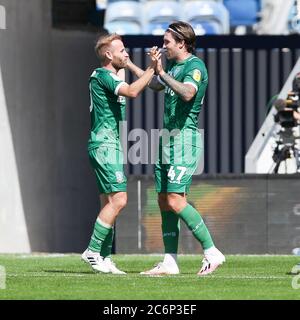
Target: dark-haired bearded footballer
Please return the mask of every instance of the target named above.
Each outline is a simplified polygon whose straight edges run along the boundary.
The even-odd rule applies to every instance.
[[[157,76],[153,78],[149,86],[155,90],[165,90],[163,133],[160,138],[159,153],[159,158],[155,166],[155,183],[162,220],[162,233],[165,251],[164,260],[153,268],[141,274],[150,275],[178,274],[179,270],[177,262],[178,243],[180,227],[180,219],[184,221],[195,237],[200,243],[204,251],[204,257],[201,268],[197,275],[202,276],[212,272],[225,261],[225,257],[215,246],[211,236],[199,212],[187,202],[187,194],[203,150],[201,134],[198,128],[198,116],[201,110],[208,81],[208,74],[204,62],[194,54],[196,38],[193,28],[187,23],[178,21],[169,25],[164,35],[163,44],[167,60],[166,70],[164,70],[160,58],[157,64],[155,72]],[[129,61],[127,67],[138,76],[142,76],[143,71]]]

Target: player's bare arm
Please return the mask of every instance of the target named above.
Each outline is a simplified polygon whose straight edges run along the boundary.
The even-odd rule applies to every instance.
[[[157,62],[160,58],[161,57],[161,53],[157,51],[150,55],[150,64],[148,68],[143,73],[140,78],[131,84],[124,83],[120,88],[118,92],[118,95],[120,95],[128,97],[133,98],[137,97],[140,92],[149,84],[154,74]]]
[[[182,83],[176,80],[162,70],[159,74],[160,78],[164,82],[177,94],[185,101],[189,101],[194,97],[196,93],[196,89],[191,85]]]
[[[136,65],[129,59],[128,58],[127,67],[135,76],[139,78],[144,74],[144,70],[143,70]],[[164,86],[158,81],[157,76],[154,75],[148,85],[151,89],[155,91],[159,91],[164,89]],[[153,54],[154,55],[158,53],[158,51],[157,47],[152,47],[148,54],[149,55]]]
[[[127,65],[127,69],[132,72],[135,76],[139,78],[144,74],[144,70],[143,70],[133,63],[130,59],[131,58],[128,58]]]
[[[196,93],[196,89],[191,85],[182,83],[176,80],[165,72],[163,68],[161,59],[160,58],[157,62],[156,67],[156,74],[159,75],[160,79],[168,86],[185,101],[187,102],[191,100],[195,95]]]

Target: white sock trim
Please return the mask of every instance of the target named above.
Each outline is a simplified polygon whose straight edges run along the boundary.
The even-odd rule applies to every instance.
[[[212,255],[220,253],[219,252],[219,250],[214,246],[213,246],[208,249],[204,250],[204,254]]]
[[[164,259],[163,264],[170,266],[177,266],[177,254],[166,253],[164,257]]]
[[[96,255],[100,254],[98,253],[100,252],[96,252],[90,249],[87,249],[87,253],[89,254]]]
[[[112,226],[104,222],[98,217],[97,220],[98,223],[104,227],[108,229],[111,229],[112,227]]]

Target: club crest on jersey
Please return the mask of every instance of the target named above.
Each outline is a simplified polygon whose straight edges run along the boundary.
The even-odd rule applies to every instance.
[[[201,74],[200,70],[196,69],[193,71],[193,79],[197,82],[199,82],[201,79]]]
[[[124,180],[123,172],[119,171],[116,171],[115,174],[117,182],[118,183],[122,183]]]

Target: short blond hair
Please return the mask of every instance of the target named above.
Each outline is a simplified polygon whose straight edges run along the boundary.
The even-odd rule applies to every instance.
[[[105,59],[105,53],[108,48],[112,42],[112,41],[117,40],[122,40],[121,36],[115,33],[113,34],[101,35],[98,39],[95,46],[95,51],[101,62],[103,62]]]

